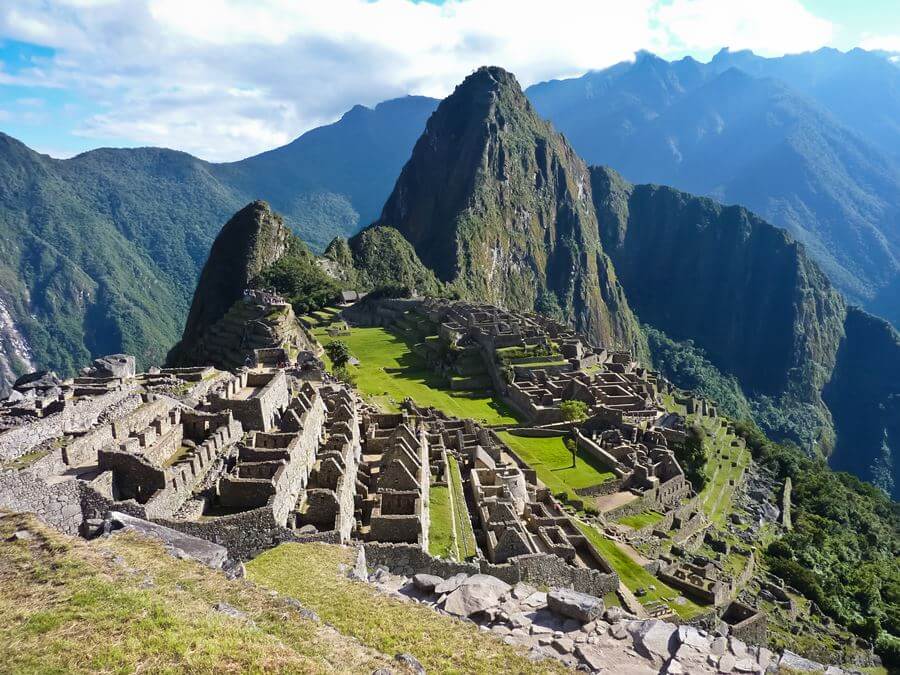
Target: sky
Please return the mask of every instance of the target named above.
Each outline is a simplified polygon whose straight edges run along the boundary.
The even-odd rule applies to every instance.
[[[1,0],[0,5],[0,130],[53,157],[67,157],[95,147],[156,145],[179,149],[213,161],[233,161],[286,143],[310,128],[334,121],[355,104],[370,105],[409,93],[443,97],[478,65],[500,65],[515,73],[523,87],[546,79],[575,76],[631,58],[641,49],[672,59],[690,55],[706,62],[719,48],[750,49],[766,57],[813,50],[826,46],[846,50],[859,47],[900,52],[900,0],[411,0]]]

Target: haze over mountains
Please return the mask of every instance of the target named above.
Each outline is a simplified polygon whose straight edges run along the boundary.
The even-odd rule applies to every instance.
[[[789,80],[804,80],[820,58],[856,60],[860,55],[819,52],[776,64],[788,82],[772,80],[767,59],[725,53],[706,66],[690,60],[669,63],[648,55],[599,73],[531,88],[526,99],[512,76],[499,69],[480,69],[424,124],[438,102],[414,97],[351,110],[336,124],[311,131],[284,147],[234,164],[216,165],[168,149],[97,150],[63,162],[36,154],[10,137],[0,136],[0,374],[7,378],[41,364],[67,373],[93,355],[118,351],[136,353],[145,363],[160,362],[184,323],[191,291],[217,231],[232,213],[256,198],[266,199],[315,250],[376,220],[378,225],[350,241],[351,257],[383,265],[359,270],[383,279],[386,259],[398,251],[416,279],[428,270],[465,297],[487,298],[521,309],[550,307],[605,341],[647,350],[639,321],[667,334],[677,349],[708,365],[719,383],[774,436],[835,449],[834,462],[890,488],[896,474],[900,340],[886,323],[851,309],[792,238],[749,212],[670,189],[630,184],[624,179],[657,181],[749,206],[799,237],[839,289],[890,317],[898,308],[897,152],[873,147],[895,143],[890,115],[881,116],[865,138],[851,127],[864,111],[845,104],[840,113],[824,109],[838,88],[865,80],[857,73],[800,91]],[[895,77],[873,65],[883,107],[897,104]],[[573,146],[538,117],[542,109]],[[589,168],[579,155],[617,170]],[[654,359],[672,357],[658,348]],[[729,59],[754,73],[728,66]]]

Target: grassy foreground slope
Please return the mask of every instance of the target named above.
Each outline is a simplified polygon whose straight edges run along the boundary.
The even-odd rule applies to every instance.
[[[352,549],[319,544],[287,543],[265,552],[247,565],[248,575],[255,582],[297,599],[342,633],[352,636],[364,645],[385,653],[409,652],[419,660],[428,672],[515,673],[565,672],[563,665],[552,661],[532,663],[521,650],[506,645],[495,638],[483,635],[474,624],[464,623],[426,607],[400,601],[378,593],[371,585],[350,581],[338,571],[340,564],[352,565],[355,557]]]
[[[0,644],[4,644],[0,672],[265,672],[369,672],[387,665],[396,670],[391,658],[364,646],[332,629],[302,617],[294,607],[245,581],[227,582],[222,575],[197,564],[171,557],[155,542],[127,535],[89,543],[56,533],[27,515],[0,515]],[[232,616],[215,608],[223,602],[241,613]],[[9,541],[12,533],[27,529],[31,538]]]

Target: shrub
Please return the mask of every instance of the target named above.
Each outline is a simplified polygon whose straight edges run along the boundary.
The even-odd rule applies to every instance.
[[[578,400],[565,400],[560,405],[560,409],[566,421],[570,421],[577,422],[585,420],[588,416],[588,407],[585,402]]]

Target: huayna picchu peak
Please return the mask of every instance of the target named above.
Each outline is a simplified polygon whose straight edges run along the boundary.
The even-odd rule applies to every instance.
[[[396,228],[410,241],[424,264],[465,298],[482,299],[518,310],[548,309],[605,342],[631,348],[641,344],[640,332],[612,266],[601,245],[591,198],[590,175],[586,166],[550,124],[537,116],[513,75],[498,67],[482,67],[465,79],[431,116],[382,211],[378,224]]]
[[[440,102],[417,95],[350,110],[336,122],[245,160],[216,164],[160,148],[103,149],[56,161],[0,133],[0,282],[0,552],[0,672],[231,672],[792,673],[886,675],[900,667],[900,435],[900,333],[853,302],[888,292],[889,269],[847,278],[888,211],[891,177],[872,182],[871,165],[887,165],[900,150],[859,164],[861,187],[845,180],[842,149],[897,139],[884,112],[855,140],[839,124],[862,128],[860,102],[837,107],[834,91],[850,92],[852,77],[820,78],[839,63],[885,88],[862,99],[894,110],[884,57],[835,54],[769,60],[726,50],[706,64],[639,53],[632,62],[523,90],[513,73],[495,65],[476,68]],[[697,178],[707,196],[629,179],[642,160]],[[783,193],[745,165],[756,155],[766,173],[785,138],[799,156],[819,162],[802,169],[786,161]],[[850,193],[848,226],[823,227],[824,201]],[[753,193],[752,207],[778,192],[785,201],[757,212],[708,197]],[[823,255],[822,243],[841,241],[849,228],[860,235],[851,252]],[[809,224],[782,229],[768,219],[782,208]],[[699,171],[697,149],[708,144],[726,153]],[[255,107],[264,90],[238,87],[233,95]],[[622,162],[590,166],[581,148]],[[893,249],[892,234],[871,255]],[[698,179],[720,170],[721,184]],[[286,120],[291,106],[272,97]]]

